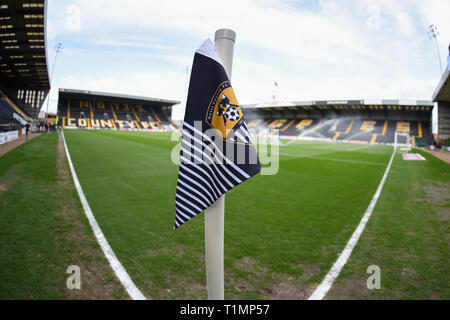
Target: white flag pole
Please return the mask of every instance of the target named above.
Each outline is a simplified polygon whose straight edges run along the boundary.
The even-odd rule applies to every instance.
[[[208,300],[224,300],[224,218],[225,194],[218,199],[218,200],[205,210],[205,254]],[[226,72],[231,81],[231,75],[233,55],[236,34],[233,30],[227,29],[220,29],[215,32],[215,48],[222,61]]]

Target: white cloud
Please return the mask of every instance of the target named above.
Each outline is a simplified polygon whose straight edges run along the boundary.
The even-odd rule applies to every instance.
[[[54,86],[134,94],[172,99],[183,99],[187,89],[186,78],[182,70],[191,64],[194,50],[207,37],[213,37],[214,30],[224,27],[233,28],[237,33],[233,79],[233,85],[241,103],[252,103],[270,99],[274,91],[273,80],[280,82],[278,97],[292,100],[358,98],[383,98],[430,99],[434,84],[438,83],[435,51],[426,35],[426,23],[435,23],[441,31],[440,46],[443,56],[450,37],[450,24],[448,17],[450,2],[435,0],[419,1],[364,0],[320,1],[312,7],[310,1],[294,2],[231,0],[224,2],[205,0],[192,1],[104,0],[50,1],[49,18],[53,40],[74,47],[85,47],[84,55],[67,57],[62,68],[67,73],[56,78]],[[89,63],[89,71],[76,65]],[[97,58],[105,51],[104,59]]]

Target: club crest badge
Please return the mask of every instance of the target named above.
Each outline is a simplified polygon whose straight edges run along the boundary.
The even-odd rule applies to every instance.
[[[232,131],[239,129],[244,123],[242,110],[239,105],[233,90],[229,81],[226,81],[220,84],[211,100],[207,110],[206,121],[210,126],[218,131],[223,139],[232,142],[237,142]]]

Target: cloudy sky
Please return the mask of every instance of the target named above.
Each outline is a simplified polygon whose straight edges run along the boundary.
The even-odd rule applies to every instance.
[[[275,94],[277,100],[374,99],[422,99],[429,100],[440,79],[440,68],[435,43],[427,36],[427,26],[435,23],[440,33],[438,41],[443,67],[447,65],[448,48],[450,41],[450,1],[446,0],[315,0],[229,0],[225,1],[203,0],[126,0],[48,0],[47,37],[49,70],[52,69],[55,53],[53,49],[57,43],[61,43],[64,51],[58,56],[52,82],[50,110],[56,111],[57,88],[66,88],[92,90],[177,100],[185,100],[190,70],[195,50],[208,37],[213,39],[215,30],[226,27],[236,31],[237,37],[235,48],[232,83],[240,104],[257,103],[272,100]]]

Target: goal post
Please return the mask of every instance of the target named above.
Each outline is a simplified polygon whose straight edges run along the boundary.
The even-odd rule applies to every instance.
[[[408,134],[410,133],[400,132],[395,132],[394,139],[394,146],[398,151],[407,153],[412,147],[411,140],[411,136]]]

